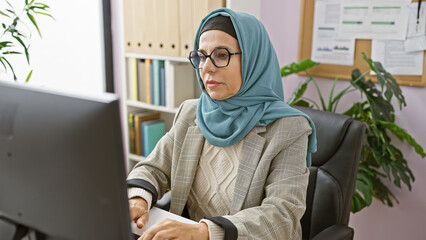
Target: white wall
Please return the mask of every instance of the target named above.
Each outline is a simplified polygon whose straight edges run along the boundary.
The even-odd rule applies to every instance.
[[[102,0],[90,1],[81,0],[67,1],[41,0],[39,2],[45,3],[51,7],[50,14],[54,16],[55,20],[53,20],[48,17],[41,15],[36,16],[36,20],[41,31],[43,39],[39,37],[35,29],[33,31],[30,49],[30,54],[31,68],[28,67],[24,55],[12,58],[16,61],[14,68],[20,82],[24,81],[30,69],[34,69],[33,74],[30,80],[30,84],[42,85],[63,90],[75,92],[96,93],[103,92],[105,88],[104,71],[103,38],[102,11]],[[0,79],[12,81],[12,76],[10,72],[6,73],[0,72]],[[23,5],[24,1],[12,0],[11,3],[19,10]],[[5,3],[1,3],[0,6],[4,6]],[[28,21],[27,25],[32,25]]]

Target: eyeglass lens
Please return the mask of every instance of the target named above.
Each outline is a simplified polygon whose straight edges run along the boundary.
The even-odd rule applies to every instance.
[[[220,48],[212,51],[210,55],[210,60],[211,58],[213,64],[217,67],[226,67],[228,64],[230,55],[227,49],[220,49]],[[195,52],[191,52],[191,54],[190,58],[193,65],[197,68],[203,68],[203,67],[206,62],[208,56],[203,53],[204,52],[198,51],[193,51]]]

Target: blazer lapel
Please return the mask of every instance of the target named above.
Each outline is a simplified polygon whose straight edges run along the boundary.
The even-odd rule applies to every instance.
[[[257,134],[266,131],[266,127],[255,127],[254,131],[251,131],[245,138],[240,160],[239,167],[236,180],[234,193],[231,206],[230,213],[232,215],[241,210],[245,199],[249,190],[256,169],[261,156],[262,151],[264,147],[266,140],[262,137]]]
[[[185,139],[182,145],[182,147],[174,176],[171,182],[172,183],[171,200],[170,212],[181,214],[186,204],[189,193],[192,186],[194,177],[197,169],[201,153],[204,143],[204,137],[200,129],[196,126],[191,126],[193,127],[189,127],[185,137],[181,139]]]

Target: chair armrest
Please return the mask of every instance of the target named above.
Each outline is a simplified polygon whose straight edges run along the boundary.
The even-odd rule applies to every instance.
[[[354,233],[353,229],[345,225],[340,224],[336,224],[325,229],[318,234],[313,238],[311,239],[316,240],[352,240],[353,238]]]
[[[165,193],[161,199],[156,202],[155,206],[161,209],[168,211],[170,209],[171,195],[171,191],[169,191]]]

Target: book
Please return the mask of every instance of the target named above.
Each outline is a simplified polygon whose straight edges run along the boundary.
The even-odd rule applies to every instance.
[[[146,102],[147,97],[147,93],[146,89],[147,87],[146,74],[146,68],[145,64],[146,64],[144,59],[140,59],[139,61],[138,59],[137,71],[138,69],[138,100],[144,102]]]
[[[160,120],[155,120],[151,121],[141,122],[141,135],[143,138],[143,156],[147,157],[152,151],[155,147],[157,143],[165,133],[165,125],[164,121]]]
[[[134,154],[135,152],[135,132],[134,117],[134,113],[130,112],[128,114],[128,126],[129,144],[129,152]]]
[[[130,100],[137,101],[138,99],[138,82],[137,77],[138,79],[137,70],[137,59],[135,58],[129,58],[128,61],[129,82],[130,82],[129,86]]]
[[[165,61],[161,60],[163,61],[160,61],[160,105],[162,106],[166,106],[166,86],[165,65]]]
[[[140,126],[141,128],[141,123],[145,121],[155,120],[160,118],[160,112],[148,111],[138,113],[134,114],[135,135],[135,154],[140,155],[142,155],[142,145],[143,143],[141,135]]]
[[[145,59],[145,69],[146,67],[145,75],[146,73],[145,79],[146,85],[145,83],[146,89],[145,88],[146,93],[146,97],[145,102],[149,104],[152,104],[151,97],[151,78],[152,64],[152,60],[150,59]]]
[[[152,93],[151,91],[153,101],[152,104],[155,105],[159,106],[160,104],[161,93],[160,90],[160,70],[161,60],[154,59],[152,63],[153,67],[153,78],[151,82],[153,86],[152,89]]]
[[[155,99],[154,92],[154,68],[155,60],[152,60],[151,65],[149,70],[149,74],[150,94],[150,103],[154,105],[155,105],[155,102],[154,97]]]

